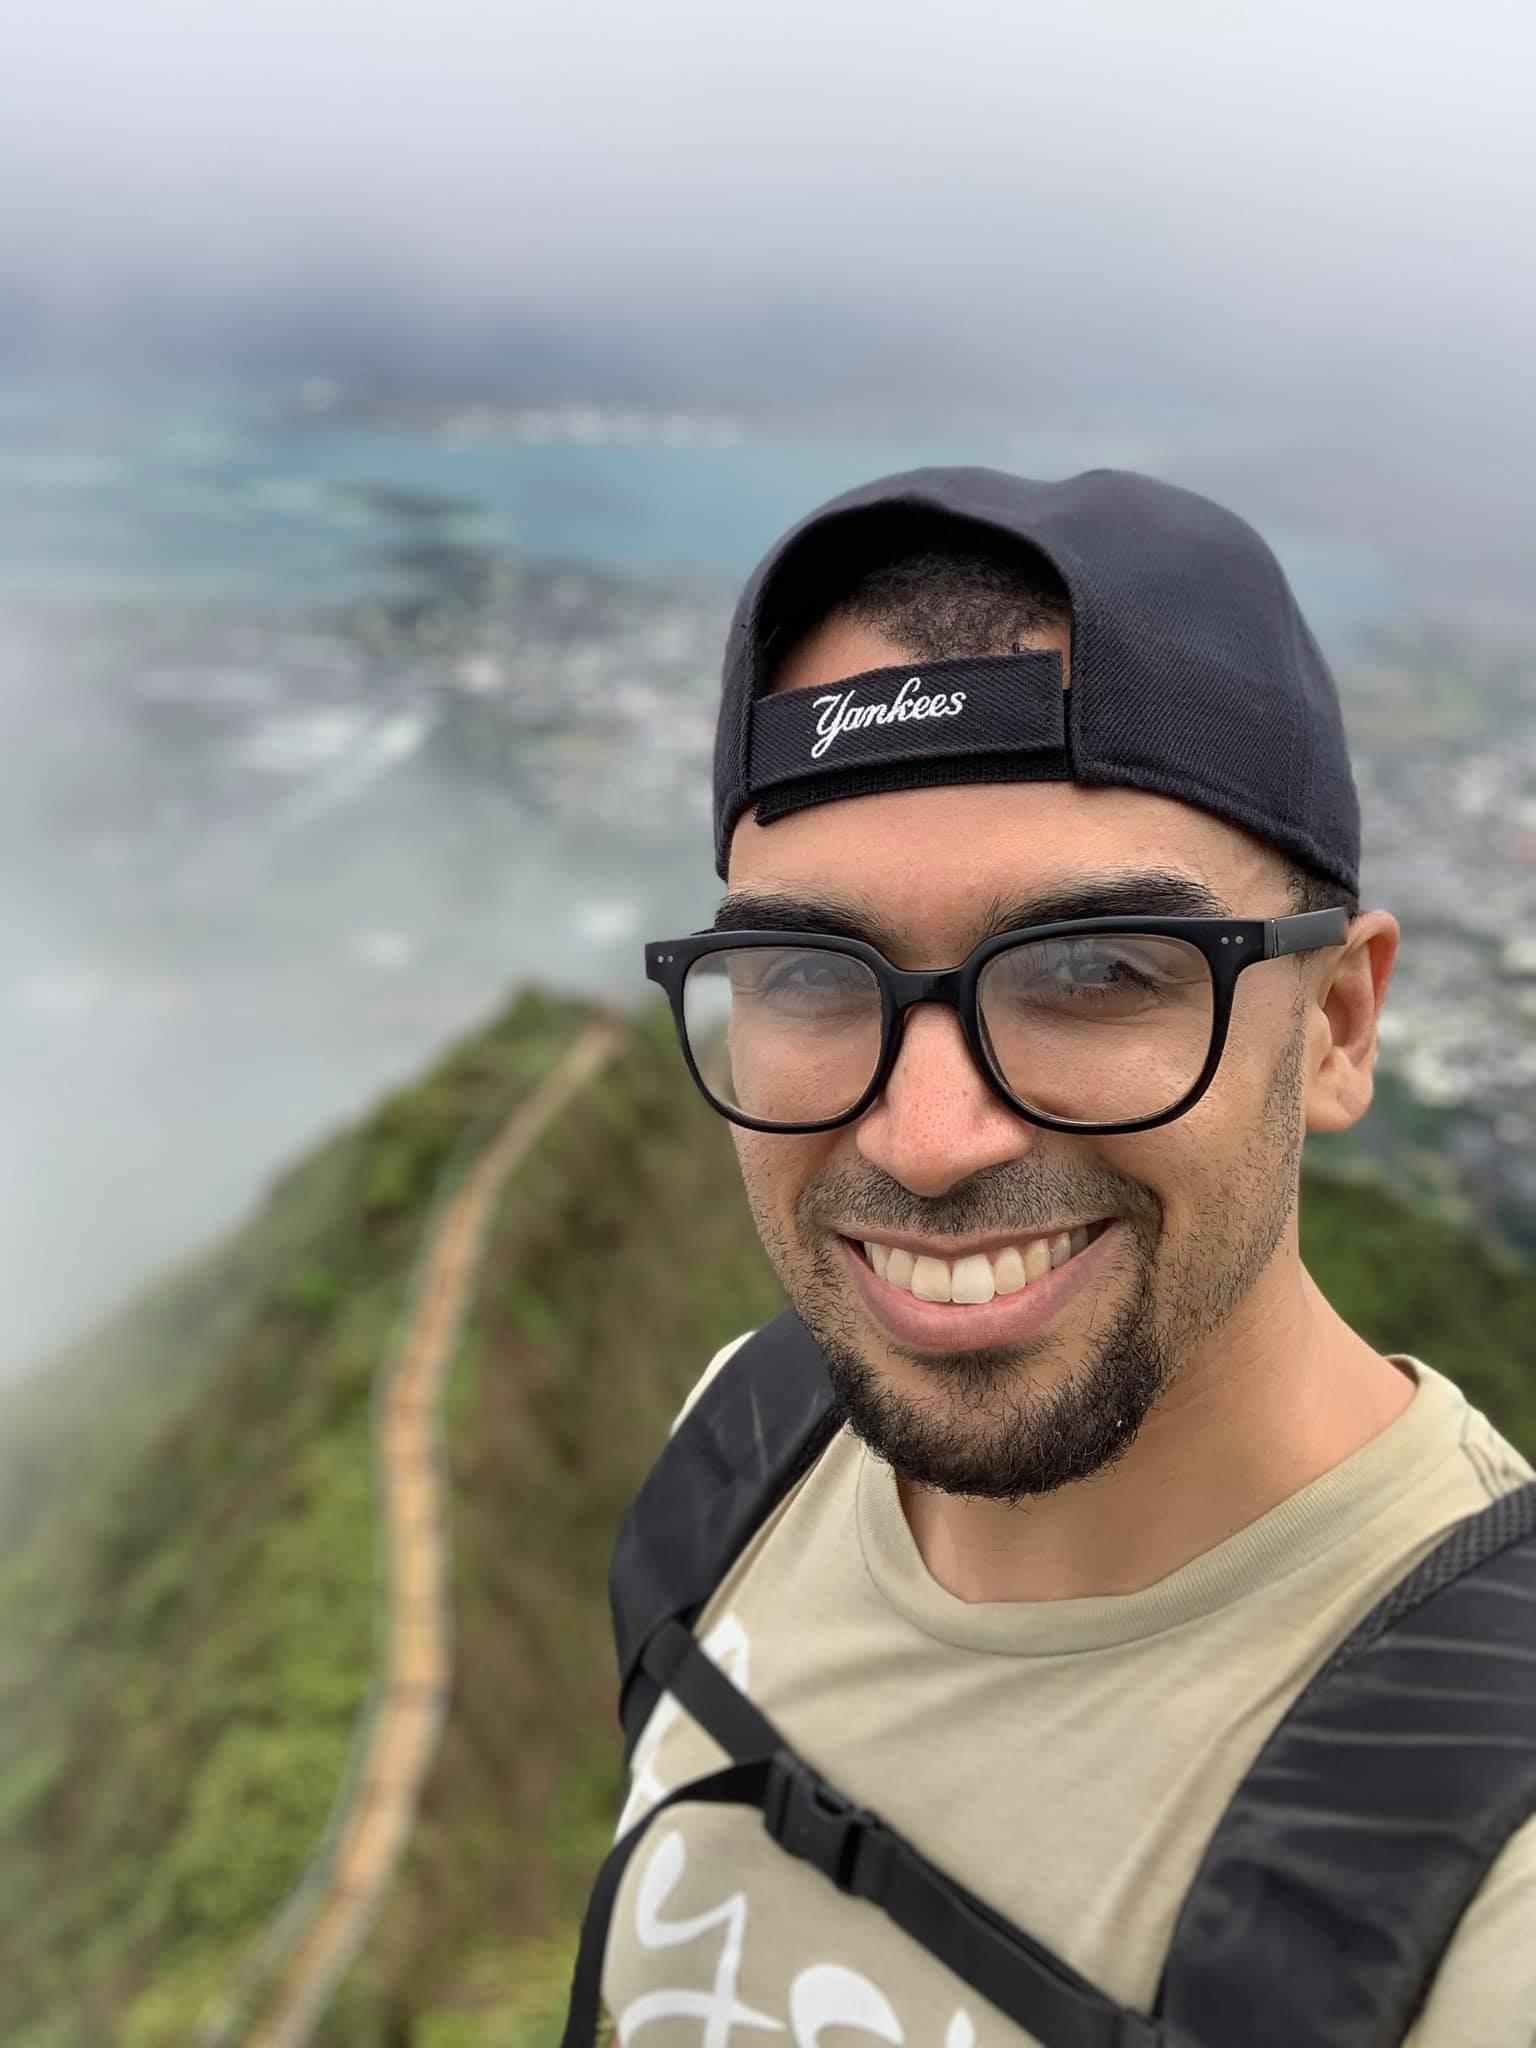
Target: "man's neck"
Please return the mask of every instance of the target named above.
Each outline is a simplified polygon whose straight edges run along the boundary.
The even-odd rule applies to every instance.
[[[964,1601],[1034,1601],[1131,1593],[1144,1589],[1226,1539],[1350,1456],[1403,1412],[1415,1394],[1412,1377],[1366,1344],[1333,1310],[1297,1259],[1271,1273],[1262,1304],[1252,1297],[1189,1362],[1123,1458],[1100,1473],[1017,1506],[957,1497],[898,1480],[898,1497],[929,1575]]]

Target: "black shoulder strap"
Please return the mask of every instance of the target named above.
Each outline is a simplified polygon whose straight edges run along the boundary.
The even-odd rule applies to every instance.
[[[809,1862],[842,1891],[877,1905],[928,1951],[1048,2048],[1163,2048],[1155,2023],[1111,1999],[1043,1944],[1023,1933],[928,1859],[877,1815],[852,1803],[791,1749],[765,1714],[712,1662],[682,1623],[669,1622],[644,1646],[643,1661],[656,1686],[670,1691],[733,1760],[727,1767],[678,1788],[655,1803],[611,1849],[596,1879],[584,1917],[561,2048],[593,2048],[609,1922],[624,1870],[655,1819],[673,1804],[693,1800],[743,1805],[760,1810],[768,1836],[788,1853]]]
[[[708,1385],[668,1441],[624,1517],[612,1555],[609,1590],[619,1668],[621,1717],[626,1765],[659,1693],[639,1662],[646,1642],[670,1619],[690,1625],[774,1505],[820,1452],[838,1427],[831,1389],[818,1346],[796,1314],[786,1308],[747,1340]]]
[[[607,1924],[622,1871],[656,1814],[689,1796],[759,1807],[771,1837],[843,1888],[878,1903],[924,1947],[1053,2048],[1296,2048],[1396,2048],[1422,2002],[1463,1910],[1510,1834],[1536,1812],[1536,1482],[1464,1521],[1370,1613],[1292,1705],[1219,1823],[1181,1912],[1152,2018],[1117,2006],[1049,1950],[999,1917],[886,1825],[826,1784],[700,1650],[689,1628],[728,1566],[837,1427],[824,1365],[804,1325],[785,1311],[729,1360],[670,1440],[624,1522],[610,1575],[628,1756],[659,1693],[669,1688],[734,1761],[727,1769],[670,1794],[613,1846],[588,1905],[563,2048],[584,2048],[592,2037]]]
[[[1463,1521],[1372,1610],[1291,1706],[1233,1798],[1210,1843],[1175,1928],[1156,2009],[1178,2041],[1306,2044],[1314,2048],[1395,2048],[1420,2010],[1462,1913],[1508,1838],[1536,1812],[1536,1483],[1529,1483]]]

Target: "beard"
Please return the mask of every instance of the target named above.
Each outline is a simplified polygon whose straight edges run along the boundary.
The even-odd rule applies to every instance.
[[[1103,1168],[1080,1170],[1073,1161],[1008,1162],[975,1174],[938,1199],[917,1197],[888,1174],[831,1169],[808,1182],[795,1204],[793,1241],[772,1225],[743,1160],[748,1195],[766,1248],[792,1304],[821,1349],[840,1416],[870,1451],[910,1484],[958,1496],[1017,1504],[1105,1470],[1124,1455],[1197,1348],[1228,1320],[1273,1257],[1295,1209],[1304,1130],[1299,1103],[1306,1036],[1299,1011],[1297,1026],[1271,1077],[1261,1112],[1226,1181],[1196,1205],[1190,1228],[1177,1246],[1164,1244],[1163,1203],[1153,1189]],[[933,1392],[908,1393],[867,1356],[868,1329],[817,1215],[860,1219],[860,1235],[878,1239],[882,1228],[947,1237],[1035,1233],[1029,1220],[1116,1215],[1121,1265],[1130,1264],[1123,1300],[1102,1326],[1093,1314],[1080,1355],[1052,1385],[1031,1376],[1030,1363],[1058,1348],[1050,1332],[1028,1343],[931,1353],[882,1340],[932,1381]]]

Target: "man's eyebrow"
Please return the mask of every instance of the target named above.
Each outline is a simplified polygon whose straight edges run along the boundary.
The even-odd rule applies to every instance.
[[[900,933],[866,906],[830,898],[774,893],[731,892],[723,899],[713,923],[717,931],[763,930],[808,933],[861,939],[883,951],[896,951],[902,942]]]
[[[1145,870],[1086,875],[1046,890],[1008,900],[995,895],[978,910],[973,943],[999,932],[1035,925],[1098,917],[1168,916],[1232,916],[1230,906],[1204,884],[1175,870]],[[734,892],[726,895],[715,918],[715,930],[795,931],[861,939],[889,955],[900,951],[910,937],[859,902],[818,895]]]
[[[1166,917],[1195,916],[1229,917],[1234,914],[1228,904],[1206,885],[1180,871],[1158,869],[1087,875],[1046,891],[1005,902],[996,896],[984,909],[977,937],[1026,925],[1095,917],[1130,916]]]

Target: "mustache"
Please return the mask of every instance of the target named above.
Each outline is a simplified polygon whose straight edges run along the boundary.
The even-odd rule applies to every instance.
[[[1156,1225],[1161,1220],[1162,1203],[1146,1185],[1106,1171],[1058,1170],[1056,1166],[1008,1161],[980,1170],[938,1196],[920,1196],[878,1166],[859,1172],[838,1165],[813,1176],[803,1189],[795,1207],[803,1231],[835,1227],[853,1234],[875,1235],[881,1228],[937,1237],[1037,1233],[1064,1218],[1115,1216]]]

